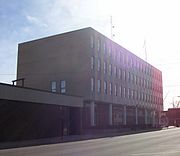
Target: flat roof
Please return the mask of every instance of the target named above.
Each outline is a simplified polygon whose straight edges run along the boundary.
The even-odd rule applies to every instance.
[[[61,95],[63,94],[54,93],[46,91],[30,88],[21,87],[8,84],[0,83],[0,99],[12,100],[19,101],[31,102],[36,103],[49,104],[65,106],[78,107],[83,107],[83,98],[81,97],[75,96]]]

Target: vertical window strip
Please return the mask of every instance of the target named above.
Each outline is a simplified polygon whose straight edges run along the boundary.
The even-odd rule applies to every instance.
[[[123,91],[123,97],[126,98],[126,88],[124,86]]]
[[[112,84],[111,82],[109,88],[110,86],[110,95],[112,95]]]
[[[107,94],[107,81],[104,81],[104,93]]]
[[[101,91],[101,80],[98,80],[98,85],[97,83],[98,89],[98,93],[102,92]]]
[[[100,71],[101,69],[101,62],[99,58],[98,61],[98,65],[97,70]]]
[[[91,78],[91,91],[94,92],[94,78]]]
[[[130,89],[128,87],[128,97],[130,100]]]
[[[98,39],[97,44],[97,48],[99,52],[100,50],[100,40]]]
[[[115,85],[114,88],[115,92],[115,96],[117,96],[117,85]]]
[[[119,89],[119,94],[121,98],[122,96],[122,86],[120,86]]]
[[[109,75],[112,75],[112,64],[110,64],[109,67]]]
[[[93,71],[94,67],[94,57],[92,55],[91,60],[91,68]]]
[[[107,70],[107,64],[108,63],[104,62],[104,74],[106,74]]]

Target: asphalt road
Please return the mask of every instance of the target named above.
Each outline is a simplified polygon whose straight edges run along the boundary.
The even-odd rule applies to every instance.
[[[180,156],[180,128],[174,128],[168,129],[158,131],[136,134],[120,136],[97,139],[82,141],[65,143],[46,145],[29,147],[9,149],[4,150],[0,150],[0,156]]]

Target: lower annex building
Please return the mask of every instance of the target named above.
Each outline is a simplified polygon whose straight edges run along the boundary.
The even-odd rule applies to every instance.
[[[61,125],[62,133],[66,131],[65,135],[84,133],[95,130],[104,129],[115,129],[139,127],[141,128],[150,127],[154,127],[159,125],[160,114],[163,110],[163,99],[162,76],[162,72],[124,48],[92,28],[86,28],[82,29],[23,43],[19,44],[18,53],[17,79],[24,79],[23,88],[20,80],[14,87],[38,90],[52,94],[49,100],[50,104],[54,95],[74,97],[80,98],[81,104],[77,105],[77,98],[75,104],[78,109],[70,109],[73,104],[73,100],[69,101],[71,104],[64,109],[60,113],[67,117],[66,121],[63,119],[58,122],[56,120],[57,127]],[[51,111],[47,112],[47,116],[51,115]],[[70,122],[74,116],[75,122]],[[58,104],[61,106],[61,99]],[[57,107],[56,109],[61,109]]]

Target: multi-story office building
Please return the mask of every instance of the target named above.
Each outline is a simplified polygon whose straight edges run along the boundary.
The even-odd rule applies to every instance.
[[[91,28],[86,28],[84,29],[78,30],[28,42],[19,44],[18,53],[18,60],[17,79],[25,78],[24,86],[53,92],[56,93],[74,96],[79,96],[83,98],[82,121],[82,129],[101,128],[130,127],[137,126],[141,127],[148,126],[154,126],[159,124],[159,114],[163,109],[163,100],[162,77],[162,72],[141,59],[126,49],[119,45],[100,33]],[[16,85],[21,85],[20,82]]]

